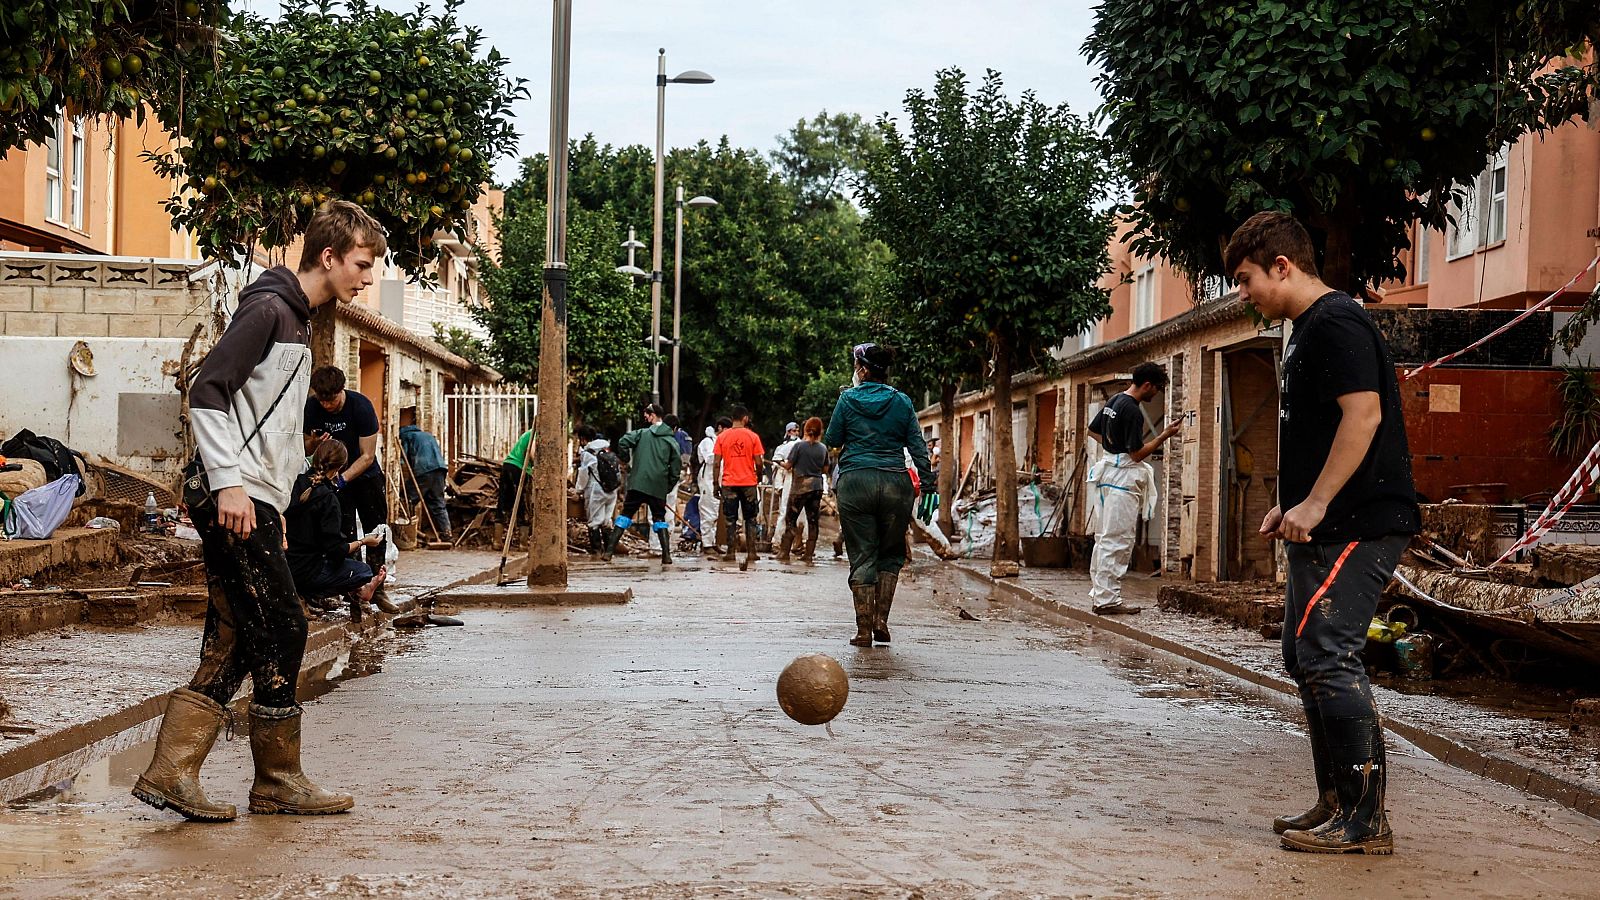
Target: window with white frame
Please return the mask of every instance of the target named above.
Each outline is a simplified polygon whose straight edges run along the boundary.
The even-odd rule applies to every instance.
[[[1236,290],[1236,285],[1232,280],[1223,276],[1214,275],[1204,277],[1200,282],[1197,292],[1197,298],[1199,302],[1207,302],[1217,300],[1227,296]]]
[[[1485,244],[1492,244],[1506,240],[1507,233],[1507,154],[1504,147],[1494,157],[1488,170],[1484,192],[1487,200]]]
[[[79,229],[83,228],[84,214],[85,128],[83,119],[77,117],[71,121],[70,142],[71,167],[68,180],[71,218],[70,223],[72,227]]]
[[[1077,350],[1080,352],[1088,350],[1098,345],[1100,334],[1100,323],[1096,322],[1087,326],[1079,333]]]
[[[1479,249],[1504,241],[1507,234],[1507,173],[1508,167],[1507,148],[1503,146],[1489,161],[1486,168],[1451,206],[1454,222],[1447,230],[1447,259],[1453,260],[1470,254]]]
[[[62,179],[63,147],[62,120],[58,117],[51,122],[51,129],[45,140],[46,177],[45,210],[46,219],[59,222],[62,217],[63,183]]]
[[[1131,331],[1138,331],[1155,324],[1156,316],[1155,289],[1155,270],[1153,264],[1146,264],[1136,273],[1134,285],[1134,305]]]

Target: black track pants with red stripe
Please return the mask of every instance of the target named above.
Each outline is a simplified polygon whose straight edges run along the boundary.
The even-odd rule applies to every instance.
[[[1287,545],[1288,573],[1282,651],[1286,669],[1299,686],[1304,704],[1326,717],[1377,715],[1370,684],[1360,656],[1378,601],[1411,537],[1393,534],[1385,538],[1354,542],[1316,542]]]

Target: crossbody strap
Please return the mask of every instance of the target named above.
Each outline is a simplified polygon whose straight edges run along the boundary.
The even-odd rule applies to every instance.
[[[241,452],[260,431],[264,424],[268,420],[290,388],[295,383],[295,379],[304,362],[304,355],[298,361],[290,377],[277,397],[267,409],[264,415],[258,419],[255,428],[245,440],[241,446]]]

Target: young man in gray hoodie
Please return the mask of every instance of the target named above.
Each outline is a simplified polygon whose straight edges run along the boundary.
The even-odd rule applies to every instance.
[[[191,476],[185,486],[190,516],[199,534],[211,589],[198,670],[187,686],[171,693],[151,764],[132,790],[137,799],[199,821],[228,821],[235,817],[235,805],[210,801],[200,788],[199,771],[223,725],[225,711],[247,674],[253,677],[250,736],[256,776],[248,798],[253,813],[326,814],[346,811],[354,806],[351,795],[323,790],[308,780],[300,767],[300,711],[295,691],[308,627],[284,551],[283,512],[289,504],[294,480],[304,466],[302,421],[312,363],[308,345],[313,307],[350,299],[373,282],[373,262],[387,251],[383,229],[356,204],[336,200],[318,210],[308,225],[298,272],[275,266],[241,291],[238,306],[224,334],[206,357],[190,387],[190,406],[203,476]]]

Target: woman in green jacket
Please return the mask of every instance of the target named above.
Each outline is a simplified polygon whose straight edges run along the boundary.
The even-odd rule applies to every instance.
[[[908,558],[906,537],[915,494],[904,459],[908,450],[922,483],[934,483],[928,453],[911,398],[884,382],[893,352],[872,342],[856,345],[852,352],[855,385],[841,394],[824,437],[828,446],[842,448],[836,489],[842,531],[850,563],[849,582],[855,608],[857,635],[848,643],[863,647],[891,641],[887,621],[900,570]]]

